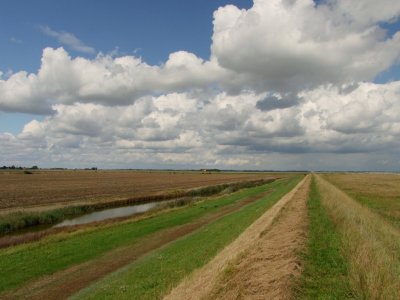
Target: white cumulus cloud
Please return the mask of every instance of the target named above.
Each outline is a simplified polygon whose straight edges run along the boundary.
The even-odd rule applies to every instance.
[[[248,10],[229,5],[215,10],[210,58],[205,60],[185,51],[173,52],[163,64],[151,65],[136,56],[97,55],[93,58],[73,57],[63,48],[44,48],[38,73],[17,72],[0,78],[0,110],[7,112],[23,112],[46,115],[43,121],[32,121],[18,134],[0,133],[0,156],[12,162],[30,162],[38,164],[75,166],[100,163],[104,166],[134,167],[179,166],[211,166],[231,168],[277,168],[384,169],[400,167],[398,152],[400,144],[400,80],[378,84],[373,81],[377,75],[398,63],[400,58],[400,32],[388,35],[382,24],[396,21],[400,14],[400,2],[385,0],[378,2],[370,0],[356,1],[328,0],[317,5],[311,0],[254,0],[254,5]],[[66,46],[88,53],[93,52],[74,36],[44,28],[48,35],[55,37]]]

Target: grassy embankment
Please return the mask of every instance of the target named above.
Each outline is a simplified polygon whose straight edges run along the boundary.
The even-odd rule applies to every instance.
[[[348,273],[350,285],[355,298],[364,299],[400,299],[400,233],[398,228],[394,227],[378,214],[369,208],[362,205],[350,197],[345,193],[319,176],[316,176],[318,188],[321,196],[321,202],[326,209],[341,237],[341,245],[344,254],[348,262]]]
[[[394,225],[400,227],[400,203],[399,199],[400,195],[400,176],[396,174],[382,174],[360,173],[350,174],[340,173],[338,174],[329,174],[323,175],[326,179],[344,191],[353,198],[362,204],[370,208],[385,218]]]
[[[44,225],[50,225],[55,224],[67,219],[79,216],[84,214],[103,209],[133,204],[137,204],[149,202],[155,202],[184,197],[205,197],[217,194],[228,189],[232,192],[245,188],[262,185],[263,184],[274,181],[274,179],[268,179],[266,180],[259,180],[222,184],[187,190],[175,190],[164,194],[144,196],[115,201],[103,202],[84,205],[64,207],[47,211],[35,212],[18,212],[2,216],[0,222],[0,235],[35,226]]]
[[[143,238],[161,230],[191,222],[200,217],[218,210],[225,206],[229,205],[265,191],[267,187],[275,191],[266,199],[274,199],[285,192],[297,182],[299,177],[280,180],[267,185],[251,188],[229,195],[210,200],[199,202],[193,205],[158,214],[154,216],[136,221],[127,222],[120,224],[88,229],[70,234],[62,234],[46,238],[39,242],[17,246],[12,248],[0,250],[0,267],[1,273],[0,292],[20,286],[30,280],[65,269],[71,266],[91,260],[113,249],[137,243]],[[206,248],[207,243],[201,244]]]
[[[151,253],[127,266],[121,270],[107,277],[78,294],[75,298],[106,299],[158,299],[167,293],[186,276],[190,274],[193,270],[205,264],[219,252],[222,248],[233,240],[278,200],[298,183],[301,178],[296,177],[291,179],[274,183],[274,191],[260,200],[246,206],[241,209],[218,220],[189,235]]]
[[[351,299],[353,298],[349,284],[348,271],[348,265],[346,260],[341,252],[341,238],[334,225],[321,203],[321,196],[316,185],[315,178],[313,178],[310,192],[308,202],[309,227],[308,248],[304,254],[304,269],[297,293],[297,299]]]

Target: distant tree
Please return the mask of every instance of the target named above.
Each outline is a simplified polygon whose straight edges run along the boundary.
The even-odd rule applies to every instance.
[[[38,166],[35,165],[30,168],[32,169],[38,169]]]

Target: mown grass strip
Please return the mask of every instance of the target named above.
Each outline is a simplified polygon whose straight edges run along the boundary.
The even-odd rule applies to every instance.
[[[295,186],[301,178],[297,177],[276,186],[274,192],[260,200],[244,207],[238,211],[224,217],[183,238],[176,241],[163,248],[157,250],[117,272],[107,277],[78,294],[73,298],[84,299],[158,299],[170,290],[193,270],[202,266],[215,256],[222,248],[231,242],[242,232],[285,194]]]
[[[297,299],[353,299],[349,283],[347,262],[340,249],[340,236],[321,203],[320,196],[316,185],[315,178],[313,178],[308,202],[309,228],[309,237],[308,248],[304,256],[304,269],[297,295]]]
[[[162,213],[155,216],[137,221],[92,229],[71,234],[58,235],[46,238],[38,242],[0,250],[0,292],[15,288],[30,280],[62,270],[74,265],[93,259],[106,252],[119,247],[133,244],[146,236],[161,230],[188,223],[207,214],[212,213],[225,206],[258,194],[268,189],[273,189],[286,184],[289,179],[284,179],[262,186],[246,189],[230,195],[196,203],[194,205]]]

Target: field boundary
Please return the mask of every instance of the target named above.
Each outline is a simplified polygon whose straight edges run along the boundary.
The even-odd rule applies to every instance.
[[[32,282],[13,292],[3,295],[6,298],[22,298],[28,295],[32,299],[58,299],[70,296],[99,279],[104,277],[124,266],[137,260],[149,253],[191,233],[223,217],[239,210],[243,207],[259,200],[267,196],[272,191],[268,190],[223,207],[210,214],[205,215],[189,223],[162,230],[146,237],[139,243],[112,250],[93,260],[65,269]]]
[[[230,244],[221,251],[208,263],[199,269],[196,270],[186,278],[166,296],[165,295],[164,300],[171,299],[201,299],[206,297],[212,290],[214,284],[218,276],[230,262],[234,260],[242,253],[254,244],[259,238],[261,233],[267,229],[271,225],[282,209],[292,199],[294,195],[305,182],[310,178],[308,174],[290,191],[286,194],[243,232]]]
[[[53,225],[69,218],[80,216],[84,214],[109,208],[143,204],[150,202],[160,202],[182,198],[208,197],[216,195],[226,190],[233,192],[246,188],[258,186],[274,182],[277,178],[272,178],[268,179],[248,180],[235,182],[194,188],[186,190],[181,190],[171,191],[154,195],[141,196],[118,200],[80,205],[69,205],[61,208],[39,212],[28,212],[30,211],[17,212],[2,216],[0,223],[0,236],[6,234],[14,232],[23,229],[33,227],[40,225]]]

